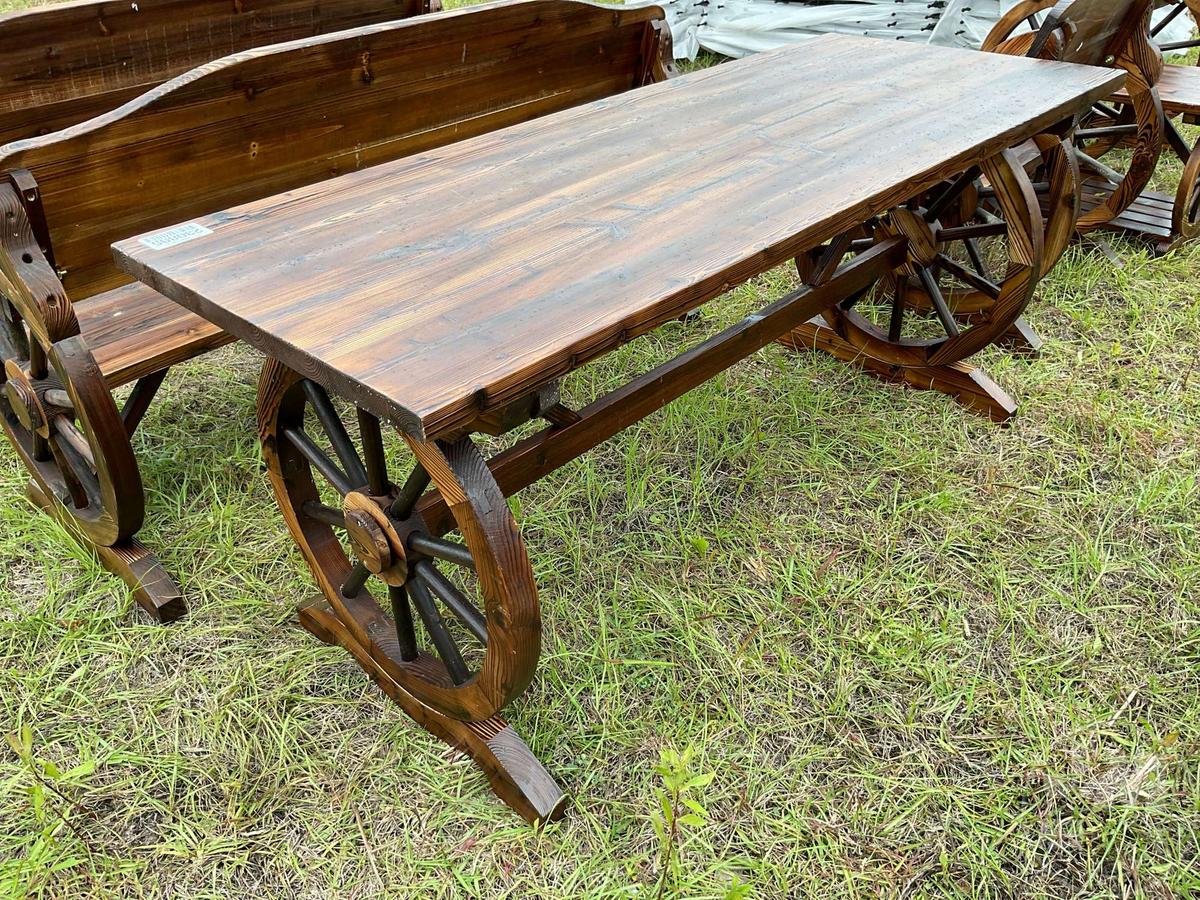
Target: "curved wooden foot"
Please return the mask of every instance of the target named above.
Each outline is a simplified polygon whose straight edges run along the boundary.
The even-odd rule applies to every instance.
[[[153,553],[134,537],[110,547],[95,544],[79,529],[75,518],[65,513],[61,505],[46,497],[36,482],[30,482],[26,487],[27,498],[49,514],[67,530],[76,541],[94,553],[105,568],[125,581],[138,604],[156,621],[164,624],[177,620],[187,612],[180,589]]]
[[[1017,319],[997,341],[997,343],[1017,355],[1033,358],[1040,356],[1044,341],[1040,336],[1025,319],[1022,317]]]
[[[567,796],[512,728],[498,714],[480,722],[466,722],[444,716],[421,703],[404,690],[351,634],[322,597],[299,611],[301,625],[325,643],[340,645],[350,653],[364,670],[407,714],[428,731],[468,755],[483,772],[497,796],[529,822],[545,822],[560,818],[565,811]]]
[[[820,318],[811,320],[779,339],[780,343],[796,351],[821,350],[841,360],[858,366],[873,376],[889,382],[902,383],[918,389],[938,391],[953,396],[962,406],[1004,424],[1015,415],[1017,407],[1012,398],[981,370],[966,363],[955,363],[933,367],[895,366],[868,356],[858,348],[842,339]]]

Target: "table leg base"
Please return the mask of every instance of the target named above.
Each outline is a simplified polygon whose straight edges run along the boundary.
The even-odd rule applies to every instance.
[[[999,423],[1006,423],[1016,414],[1017,406],[1011,397],[980,369],[962,362],[934,367],[905,367],[892,365],[866,355],[858,348],[842,339],[820,319],[812,319],[780,338],[780,343],[796,351],[820,350],[859,367],[873,376],[889,382],[906,384],[913,388],[937,391],[952,396],[962,405]]]
[[[122,579],[130,589],[136,602],[157,622],[163,624],[175,621],[187,612],[180,588],[151,551],[135,538],[114,546],[100,546],[92,542],[79,528],[75,520],[54,500],[46,496],[34,481],[26,486],[26,494],[30,501],[52,516],[76,541],[94,554],[105,568]]]
[[[299,618],[303,627],[327,644],[340,646],[349,652],[375,683],[416,722],[434,735],[469,756],[487,778],[496,795],[530,823],[559,819],[565,811],[568,798],[524,742],[504,719],[497,715],[483,721],[467,722],[447,717],[416,700],[380,666],[342,623],[335,612],[321,597],[299,610]]]
[[[1040,356],[1044,343],[1041,337],[1023,317],[1018,319],[1005,333],[998,338],[997,343],[1015,355],[1030,358],[1036,358]]]

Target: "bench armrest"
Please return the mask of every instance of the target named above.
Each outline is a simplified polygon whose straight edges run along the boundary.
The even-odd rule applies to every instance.
[[[33,225],[15,185],[10,182],[0,185],[0,289],[21,314],[32,334],[46,347],[66,338],[81,334],[79,324],[69,297],[57,274],[35,236]]]

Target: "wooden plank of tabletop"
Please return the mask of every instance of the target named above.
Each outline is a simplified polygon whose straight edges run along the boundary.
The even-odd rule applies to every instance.
[[[1110,70],[830,34],[798,46],[741,60],[195,220],[210,233],[168,247],[142,236],[114,244],[116,261],[127,273],[417,436],[432,436],[464,425],[483,409],[494,408],[823,241],[979,160],[1053,124],[1113,92],[1123,76]]]

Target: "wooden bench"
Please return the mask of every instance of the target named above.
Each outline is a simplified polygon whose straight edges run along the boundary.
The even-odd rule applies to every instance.
[[[102,116],[51,135],[11,143],[0,156],[0,209],[8,222],[0,242],[0,354],[4,363],[3,427],[34,478],[32,494],[130,583],[140,604],[161,620],[184,612],[178,589],[135,535],[144,517],[143,489],[129,440],[169,367],[232,340],[228,334],[117,270],[109,245],[128,236],[517,123],[666,78],[670,73],[669,32],[658,7],[609,7],[572,0],[526,0],[451,11],[248,51],[205,64]],[[120,414],[110,391],[137,382]]]
[[[440,0],[172,0],[142,0],[120,3],[103,0],[82,0],[0,15],[0,144],[58,130],[113,109],[169,79],[216,58],[262,46],[409,17],[440,8]]]
[[[1081,207],[1076,229],[1081,233],[1108,226],[1134,204],[1152,176],[1162,146],[1163,119],[1157,84],[1163,67],[1161,54],[1150,39],[1150,15],[1156,0],[1021,0],[1000,19],[983,43],[983,50],[1122,69],[1126,74],[1124,90],[1128,113],[1118,121],[1103,104],[1082,117],[1073,137],[1082,174]],[[1099,158],[1117,147],[1128,151],[1128,162]]]

